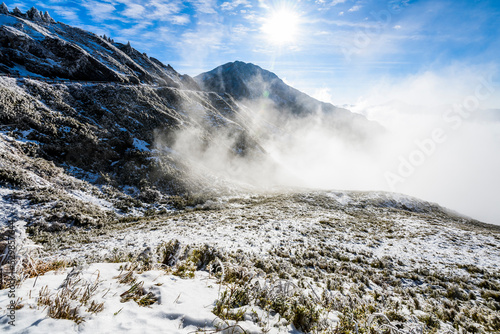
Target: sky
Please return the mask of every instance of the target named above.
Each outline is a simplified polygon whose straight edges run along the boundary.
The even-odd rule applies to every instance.
[[[133,47],[173,66],[177,71],[194,76],[228,62],[238,60],[254,63],[274,72],[291,85],[311,95],[339,105],[355,103],[361,95],[383,80],[390,81],[429,71],[437,71],[450,66],[488,65],[497,64],[500,51],[500,2],[496,0],[447,1],[443,0],[391,0],[387,1],[367,0],[279,0],[275,1],[255,0],[171,0],[89,0],[77,1],[50,0],[46,1],[5,1],[11,11],[17,5],[23,12],[33,6],[43,11],[47,10],[56,20],[88,30],[100,35],[105,34],[120,43],[130,41]]]

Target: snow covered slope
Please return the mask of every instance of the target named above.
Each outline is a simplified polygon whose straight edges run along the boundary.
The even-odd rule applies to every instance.
[[[137,333],[162,330],[171,333],[215,332],[230,333],[352,333],[370,330],[378,334],[390,329],[397,333],[467,333],[474,332],[497,333],[500,328],[499,306],[500,276],[500,229],[449,213],[437,205],[405,196],[383,193],[304,191],[283,193],[253,193],[215,199],[219,205],[201,205],[189,210],[107,225],[99,229],[62,231],[56,234],[29,229],[35,243],[43,246],[33,258],[38,273],[48,271],[44,276],[28,278],[17,291],[18,305],[16,329],[8,325],[5,310],[0,309],[0,328],[9,332],[38,333],[48,331],[56,333],[126,332]],[[56,299],[76,311],[68,316],[57,312]],[[8,289],[0,291],[0,307],[9,303]],[[26,269],[34,277],[37,272],[28,265]]]
[[[193,79],[186,75],[181,75],[168,65],[137,51],[128,44],[115,43],[109,37],[101,37],[79,28],[72,27],[63,23],[54,21],[48,13],[43,14],[32,8],[25,15],[18,11],[0,13],[0,72],[7,74],[24,76],[28,75],[44,77],[86,81],[98,81],[139,84],[144,83],[188,89],[199,89]]]

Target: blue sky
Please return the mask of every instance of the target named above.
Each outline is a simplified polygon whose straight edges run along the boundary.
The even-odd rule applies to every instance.
[[[77,1],[49,0],[45,1],[5,1],[10,10],[17,6],[24,11],[35,5],[39,10],[47,10],[57,20],[89,30],[100,35],[105,34],[120,42],[130,41],[133,47],[173,66],[176,70],[193,76],[227,62],[237,60],[255,63],[274,72],[295,87],[313,95],[324,93],[323,97],[339,104],[353,102],[359,94],[381,80],[395,80],[427,71],[439,71],[447,67],[496,66],[500,52],[500,0],[443,1],[437,0],[412,1],[408,0],[377,1],[373,0],[281,0],[275,1],[253,0],[192,0],[188,1],[140,0],[91,0]],[[283,44],[267,28],[278,14],[284,12],[295,22],[292,26],[280,22],[273,29],[282,29]],[[294,36],[287,36],[288,31]]]

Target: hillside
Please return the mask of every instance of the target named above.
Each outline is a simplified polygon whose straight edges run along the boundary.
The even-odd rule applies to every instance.
[[[0,55],[0,71],[15,76],[29,76],[88,81],[98,81],[135,84],[142,83],[188,89],[199,89],[193,79],[188,76],[177,73],[171,66],[163,64],[158,60],[136,50],[128,44],[117,43],[105,36],[98,36],[90,32],[58,22],[54,21],[47,12],[43,14],[33,7],[24,14],[19,11],[8,12],[4,9],[0,14],[0,44],[2,48]]]
[[[30,201],[40,214],[35,218],[30,212],[25,216],[28,221],[52,228],[52,223],[63,226],[97,224],[128,214],[142,214],[148,210],[163,210],[184,205],[185,200],[175,196],[210,192],[208,185],[216,181],[201,163],[193,162],[205,172],[194,173],[192,158],[187,152],[174,150],[174,145],[184,133],[189,133],[193,142],[200,146],[215,146],[229,156],[257,156],[263,159],[265,153],[241,116],[240,106],[230,97],[202,91],[189,76],[179,75],[173,68],[145,55],[130,47],[51,19],[49,14],[41,14],[35,8],[24,14],[17,10],[10,12],[3,9],[0,15],[0,104],[0,140],[2,144],[1,185],[14,201]],[[108,210],[102,213],[90,200],[109,202]],[[55,216],[50,208],[56,203],[68,210],[59,210]],[[220,129],[225,129],[224,142],[220,139]]]
[[[33,267],[28,265],[26,271],[30,277],[18,291],[18,324],[26,333],[53,332],[122,332],[167,331],[171,333],[213,332],[234,333],[469,333],[474,332],[497,333],[500,328],[499,229],[452,214],[434,204],[395,194],[328,191],[282,193],[244,193],[220,197],[196,208],[107,224],[97,229],[75,229],[52,233],[28,227],[30,238],[23,249],[35,259]],[[53,304],[57,297],[62,307],[70,306],[74,313],[66,314]],[[8,303],[6,290],[0,290],[0,306]],[[9,331],[13,328],[0,318],[1,329]],[[21,230],[26,227],[21,221],[15,224]],[[33,249],[32,241],[44,249]],[[84,296],[81,291],[92,291]]]

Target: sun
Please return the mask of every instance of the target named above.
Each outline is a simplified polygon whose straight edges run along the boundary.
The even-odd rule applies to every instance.
[[[279,9],[281,10],[274,11],[265,21],[261,29],[266,36],[270,42],[276,45],[280,45],[289,44],[295,42],[298,33],[299,21],[299,17],[297,13],[291,10],[287,9]]]

